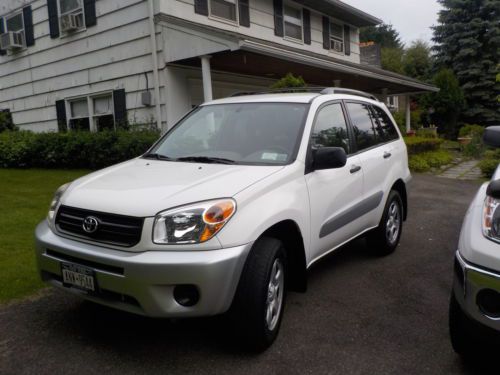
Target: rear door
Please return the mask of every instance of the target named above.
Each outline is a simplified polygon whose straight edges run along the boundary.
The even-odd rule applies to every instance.
[[[308,260],[309,264],[330,250],[356,235],[360,230],[360,222],[356,213],[356,208],[362,198],[363,186],[363,176],[360,164],[360,157],[353,154],[352,141],[352,136],[345,117],[344,108],[341,102],[330,102],[319,108],[317,112],[310,139],[308,159],[311,159],[315,151],[323,147],[343,147],[348,156],[347,163],[343,168],[312,171],[306,174],[306,181],[309,193],[310,204],[311,248],[311,256]]]
[[[354,101],[348,101],[346,106],[354,135],[356,151],[360,159],[364,180],[363,205],[364,209],[362,213],[365,217],[365,229],[378,225],[389,187],[392,161],[394,160],[394,143],[390,142],[386,134],[389,130],[383,127],[380,118],[380,113],[369,103]]]

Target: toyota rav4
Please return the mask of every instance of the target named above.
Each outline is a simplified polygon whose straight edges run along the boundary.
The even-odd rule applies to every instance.
[[[383,104],[368,94],[331,87],[320,92],[306,92],[242,95],[208,102],[190,112],[157,141],[147,153],[137,158],[93,173],[60,187],[55,194],[47,218],[36,229],[36,255],[41,277],[47,283],[95,302],[130,312],[155,317],[195,317],[226,313],[243,343],[262,351],[276,339],[283,314],[287,290],[305,291],[308,268],[318,260],[354,238],[367,234],[369,250],[381,255],[390,254],[397,247],[407,213],[407,184],[410,179],[406,147],[390,113]]]

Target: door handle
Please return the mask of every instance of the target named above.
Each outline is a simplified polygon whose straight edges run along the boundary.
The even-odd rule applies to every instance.
[[[383,155],[384,159],[387,159],[391,157],[392,155],[391,153],[386,151]]]
[[[361,166],[356,165],[352,165],[350,171],[351,174],[353,174],[361,170]]]

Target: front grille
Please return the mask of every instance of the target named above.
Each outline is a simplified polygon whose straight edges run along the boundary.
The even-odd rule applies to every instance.
[[[61,206],[58,211],[55,222],[57,229],[63,233],[67,233],[91,240],[122,246],[130,247],[135,245],[140,241],[143,224],[143,218],[133,217],[99,212],[65,206]],[[96,218],[98,223],[96,232],[90,233],[86,232],[83,228],[83,222],[88,216]]]

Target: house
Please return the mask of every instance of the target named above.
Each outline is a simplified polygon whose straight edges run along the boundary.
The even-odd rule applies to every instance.
[[[338,0],[63,0],[2,0],[0,6],[0,110],[10,111],[14,123],[21,129],[40,131],[83,129],[94,131],[119,127],[123,124],[153,123],[165,131],[184,114],[204,101],[229,95],[237,91],[262,90],[289,72],[302,76],[309,85],[339,86],[367,91],[382,97],[434,91],[435,87],[410,78],[360,63],[359,28],[380,23],[379,19]]]

